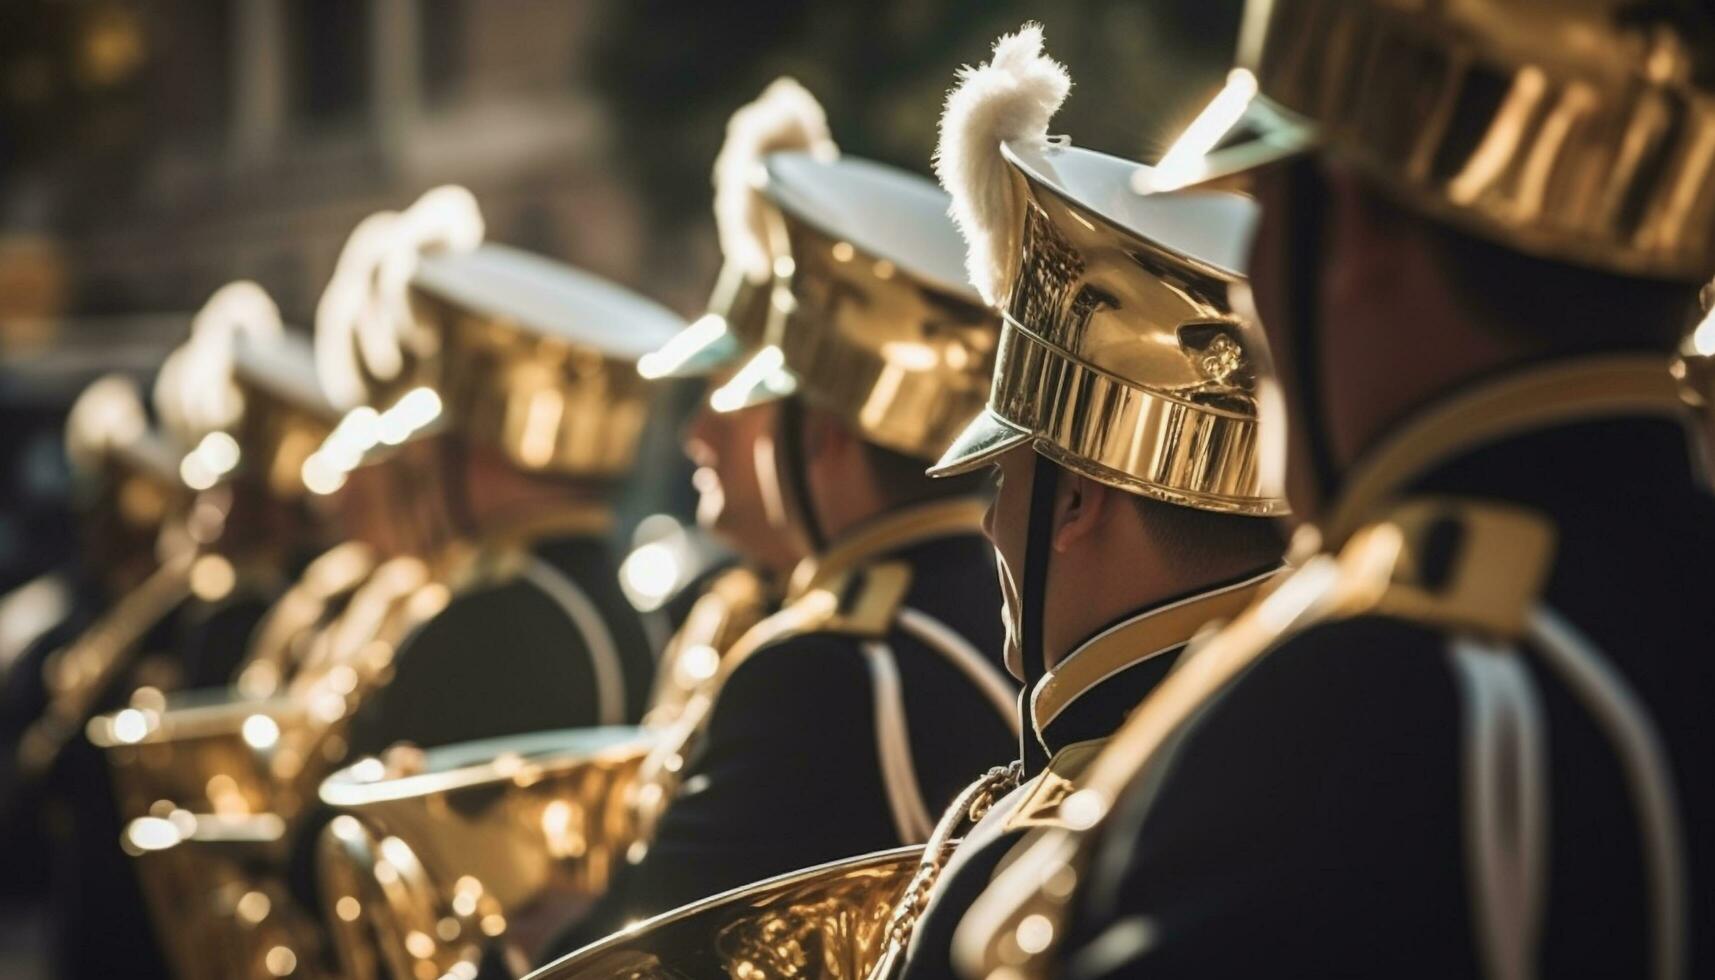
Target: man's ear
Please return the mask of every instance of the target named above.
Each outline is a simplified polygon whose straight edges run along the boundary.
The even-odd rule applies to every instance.
[[[1056,495],[1053,534],[1053,549],[1063,554],[1099,532],[1113,503],[1114,489],[1079,475],[1067,474],[1062,479]]]

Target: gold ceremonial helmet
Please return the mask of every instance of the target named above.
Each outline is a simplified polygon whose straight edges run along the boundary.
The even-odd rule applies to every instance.
[[[442,393],[449,421],[473,439],[499,448],[520,468],[596,479],[617,478],[629,470],[649,406],[649,383],[636,372],[638,359],[661,346],[684,326],[680,317],[656,303],[615,284],[548,259],[500,245],[484,244],[469,252],[423,256],[411,280],[410,299],[416,318],[438,334],[442,351]]]
[[[268,338],[236,338],[232,377],[245,406],[232,432],[239,455],[233,461],[241,470],[264,484],[275,498],[289,500],[303,497],[307,489],[302,476],[306,463],[338,425],[343,415],[327,396],[320,384],[310,341],[299,334],[290,333]],[[206,441],[193,453],[210,453],[212,445]]]
[[[1282,493],[1265,464],[1259,419],[1269,375],[1267,352],[1257,330],[1234,309],[1234,292],[1244,285],[1243,259],[1257,208],[1248,198],[1220,191],[1139,196],[1127,186],[1138,164],[1047,140],[1014,140],[1000,148],[1023,208],[1011,230],[1009,252],[1017,258],[1001,297],[1005,320],[988,404],[930,472],[945,476],[974,469],[1025,442],[1069,470],[1121,489],[1180,505],[1236,514],[1277,515],[1287,510]]]
[[[316,356],[323,387],[333,402],[346,409],[365,405],[384,413],[421,388],[434,388],[439,361],[439,337],[414,319],[408,296],[409,282],[423,254],[467,252],[482,243],[486,225],[475,197],[460,185],[445,185],[430,189],[403,211],[379,211],[368,216],[353,229],[342,249],[334,271],[317,304],[315,319]]]
[[[1415,210],[1535,256],[1663,280],[1702,280],[1715,268],[1715,38],[1691,36],[1675,3],[1607,0],[1249,0],[1241,30],[1238,63],[1226,86],[1153,169],[1137,175],[1138,190],[1154,191],[1222,180],[1320,148],[1363,173]]]
[[[926,178],[877,163],[849,157],[831,159],[800,151],[768,155],[760,191],[771,204],[774,284],[763,345],[730,383],[710,396],[715,409],[729,410],[796,393],[843,418],[872,443],[908,455],[933,459],[948,445],[966,418],[980,405],[995,351],[998,322],[963,276],[963,243],[947,215],[949,198]]]
[[[144,533],[158,529],[169,514],[181,509],[190,497],[179,478],[177,453],[159,433],[150,429],[138,385],[131,379],[114,373],[94,381],[79,395],[66,419],[65,446],[76,483],[88,485],[92,505],[109,511],[129,529]]]

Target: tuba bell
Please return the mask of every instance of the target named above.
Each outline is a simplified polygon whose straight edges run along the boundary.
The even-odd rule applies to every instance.
[[[835,862],[776,877],[669,911],[571,954],[529,975],[525,980],[684,980],[731,977],[749,980],[855,980],[869,976],[885,957],[894,911],[920,865],[925,847],[912,845]]]
[[[588,902],[602,894],[616,868],[644,841],[672,785],[673,772],[657,765],[688,705],[710,695],[723,654],[764,617],[771,605],[769,588],[757,574],[740,566],[717,575],[693,606],[661,658],[658,683],[643,725],[559,731],[460,744],[421,752],[394,750],[386,759],[365,759],[332,776],[321,787],[322,802],[342,812],[323,834],[318,853],[324,901],[342,971],[348,978],[442,976],[462,963],[473,964],[485,940],[506,938],[517,915],[549,896],[563,903]]]
[[[1022,763],[993,768],[964,789],[947,808],[926,843],[858,856],[771,878],[663,914],[575,952],[530,975],[527,980],[850,980],[892,980],[903,965],[903,957],[933,887],[963,832],[980,822],[998,800],[1020,783]]]
[[[329,910],[342,973],[349,978],[443,976],[461,961],[475,964],[485,942],[506,935],[510,918],[547,895],[592,897],[602,892],[635,836],[635,819],[625,800],[652,737],[641,727],[618,726],[530,734],[454,745],[422,752],[395,749],[384,761],[370,757],[332,775],[321,785],[321,801],[340,812],[322,836],[318,858],[324,905]]]

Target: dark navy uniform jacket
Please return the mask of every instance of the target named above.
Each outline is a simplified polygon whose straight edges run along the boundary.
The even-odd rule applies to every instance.
[[[988,884],[1000,863],[1030,828],[1052,820],[1054,805],[1076,784],[1083,768],[1103,742],[1170,672],[1191,636],[1210,622],[1226,618],[1244,607],[1275,573],[1271,571],[1150,605],[1119,620],[1076,647],[1035,685],[1026,701],[1034,735],[1050,759],[1047,769],[995,804],[981,822],[959,843],[935,883],[912,939],[903,977],[910,978],[950,976],[953,934],[970,904]]]
[[[638,612],[626,601],[618,585],[617,563],[605,538],[586,534],[543,538],[531,543],[520,567],[458,593],[445,608],[411,634],[396,653],[394,678],[370,697],[353,720],[353,751],[373,754],[402,739],[426,747],[539,730],[634,722],[640,717],[650,692],[655,662]]]
[[[779,873],[926,839],[940,813],[973,775],[1016,754],[1016,687],[1004,673],[999,596],[991,550],[980,534],[981,502],[958,500],[917,505],[874,520],[795,575],[785,609],[752,632],[766,638],[744,653],[721,687],[699,748],[687,761],[683,780],[641,862],[629,867],[598,909],[551,946],[556,957],[638,919]]]
[[[1419,977],[1650,977],[1666,937],[1681,936],[1684,977],[1715,972],[1715,726],[1715,503],[1695,485],[1689,447],[1660,361],[1609,360],[1507,376],[1424,414],[1352,476],[1339,509],[1352,527],[1394,520],[1414,503],[1448,515],[1405,537],[1410,570],[1377,606],[1290,632],[1200,712],[1157,778],[1134,781],[1101,833],[1058,965],[1063,977],[1356,976]],[[1486,533],[1466,516],[1471,503],[1546,522],[1551,543],[1540,589],[1517,571],[1518,548],[1482,550]],[[1519,588],[1532,593],[1524,635],[1505,643],[1444,614],[1443,605],[1476,607]],[[1658,858],[1684,876],[1680,882],[1648,871]],[[1359,540],[1331,526],[1327,547]]]

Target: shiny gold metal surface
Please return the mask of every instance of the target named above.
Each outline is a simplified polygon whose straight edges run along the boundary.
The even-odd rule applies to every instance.
[[[1170,187],[1220,177],[1318,147],[1373,178],[1413,208],[1527,253],[1639,276],[1702,282],[1715,270],[1715,42],[1671,23],[1667,3],[1651,7],[1621,0],[1468,0],[1427,3],[1410,0],[1251,0],[1241,32],[1240,66],[1227,87],[1255,138],[1212,153],[1187,153],[1153,181]]]
[[[629,470],[649,406],[650,384],[636,370],[638,359],[664,345],[684,324],[668,310],[612,284],[543,258],[496,245],[484,245],[468,253],[424,257],[410,286],[414,315],[440,338],[445,417],[473,440],[497,448],[522,469],[602,479],[617,478]]]
[[[648,379],[702,377],[735,363],[764,344],[769,315],[772,284],[765,278],[761,283],[751,280],[737,263],[723,263],[705,314],[693,321],[658,348],[638,360],[638,372]]]
[[[509,920],[543,898],[593,898],[601,893],[635,835],[635,819],[627,800],[637,769],[652,740],[644,728],[618,727],[539,733],[451,746],[421,754],[393,753],[387,761],[367,759],[330,776],[321,786],[321,801],[343,814],[328,827],[320,848],[325,909],[330,910],[344,973],[351,977],[439,977],[461,961],[475,962],[485,942],[505,936]]]
[[[947,215],[946,196],[925,178],[853,158],[824,160],[802,152],[769,156],[762,192],[773,204],[776,287],[764,344],[776,346],[801,395],[846,420],[873,442],[904,454],[934,459],[981,403],[993,360],[999,323],[964,279],[958,264],[964,251]]]
[[[143,648],[148,634],[192,595],[191,574],[195,559],[189,552],[173,555],[69,645],[49,657],[42,668],[49,701],[41,716],[26,729],[17,747],[19,768],[29,778],[45,774],[69,740],[79,736],[89,718],[122,678],[138,679],[134,672],[138,659],[151,652]]]
[[[138,819],[130,824],[121,843],[138,862],[139,876],[156,931],[179,980],[228,980],[287,976],[315,980],[328,976],[318,956],[321,942],[315,922],[300,910],[271,868],[283,860],[288,846],[284,823],[269,815],[250,817],[194,816],[182,810]]]
[[[528,980],[694,980],[731,977],[749,980],[853,980],[869,975],[883,955],[891,914],[921,861],[922,846],[910,846],[854,858],[776,877],[662,914],[565,957],[529,975]]]
[[[137,869],[154,906],[172,914],[161,930],[184,937],[168,944],[169,953],[193,958],[171,964],[181,975],[267,979],[289,958],[313,977],[315,958],[323,955],[322,936],[284,888],[291,827],[310,801],[321,778],[346,758],[345,728],[361,700],[388,677],[395,648],[414,629],[444,607],[453,584],[474,573],[475,558],[455,548],[456,555],[432,566],[418,558],[398,557],[381,564],[359,587],[338,617],[318,633],[299,669],[279,695],[261,701],[224,694],[130,709],[90,725],[90,735],[106,746],[122,802],[131,808],[146,804],[148,816],[131,821],[126,838],[144,860]],[[239,886],[269,894],[279,928],[257,929],[232,903]],[[223,957],[214,973],[202,973],[204,951],[218,949]],[[284,943],[278,929],[286,929],[296,938]]]
[[[434,580],[431,568],[420,559],[403,557],[384,562],[354,592],[339,616],[306,644],[303,661],[280,693],[264,699],[246,698],[236,691],[190,692],[153,706],[137,705],[93,720],[87,728],[91,741],[108,751],[123,815],[136,816],[163,799],[190,812],[226,815],[269,813],[292,820],[313,797],[317,782],[345,759],[345,727],[363,698],[385,680],[397,642],[444,603],[445,587]]]
[[[343,414],[328,398],[320,386],[310,342],[294,334],[284,334],[278,337],[258,340],[235,339],[232,379],[243,398],[243,409],[232,433],[240,448],[239,467],[266,486],[270,494],[279,499],[297,499],[307,493],[302,476],[304,464],[340,422]]]
[[[1112,178],[1124,162],[1071,147],[1006,145],[1004,153],[1024,206],[1017,232],[1018,261],[1004,301],[1005,319],[988,405],[931,472],[950,475],[984,465],[1005,449],[1027,443],[1067,468],[1107,484],[1175,504],[1231,513],[1267,515],[1285,512],[1283,494],[1265,465],[1260,418],[1269,362],[1259,332],[1234,309],[1234,292],[1243,287],[1242,246],[1255,206],[1236,195],[1214,192],[1140,199]],[[1097,206],[1068,189],[1108,177],[1110,200]]]
[[[322,629],[331,624],[366,579],[373,573],[380,559],[374,548],[356,540],[334,546],[309,563],[297,581],[270,608],[256,627],[248,653],[233,682],[239,696],[255,699],[268,698],[282,690],[301,663],[308,659],[308,650]]]

